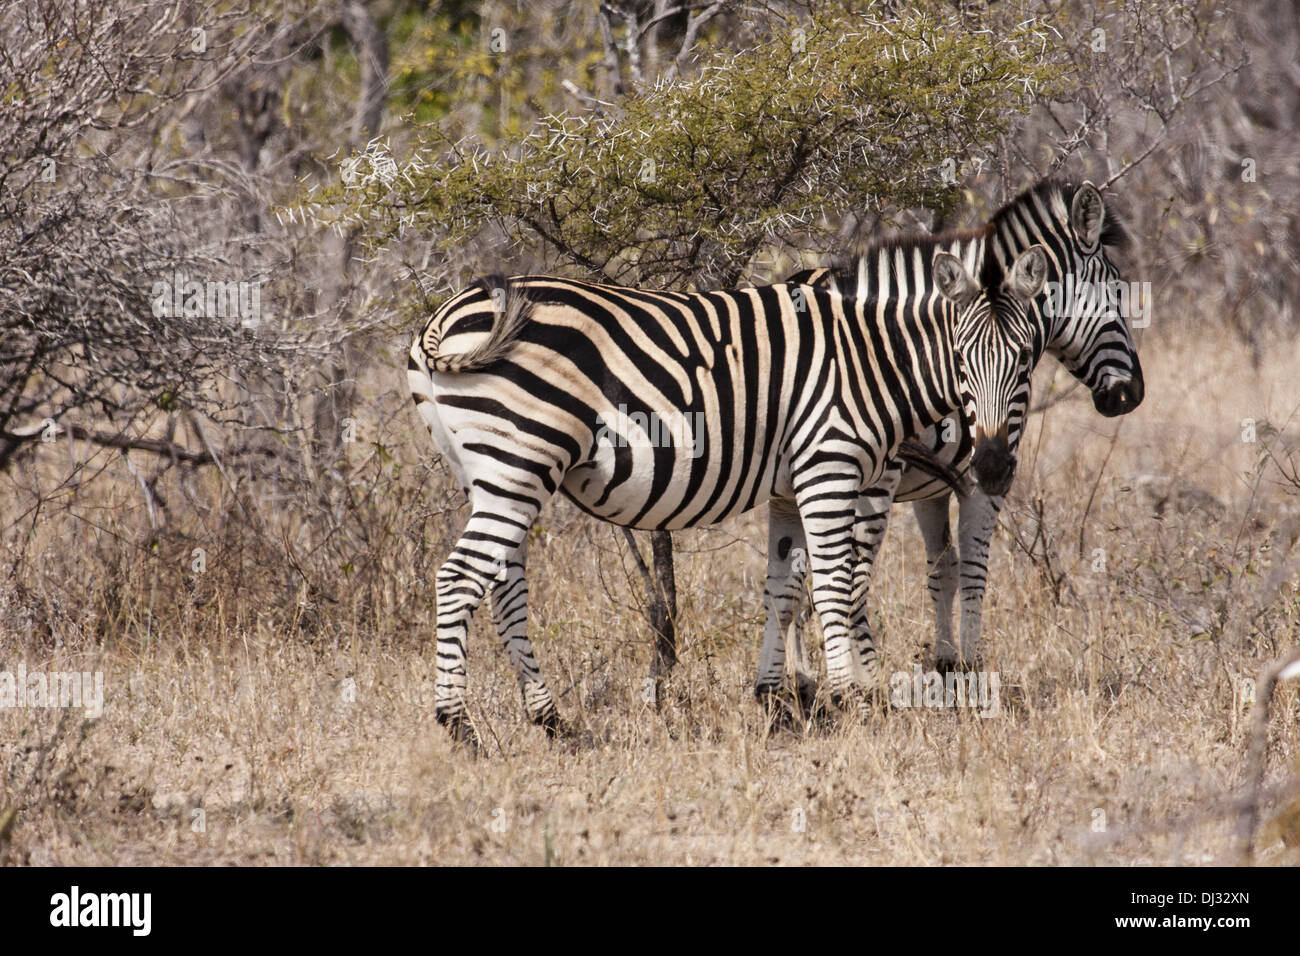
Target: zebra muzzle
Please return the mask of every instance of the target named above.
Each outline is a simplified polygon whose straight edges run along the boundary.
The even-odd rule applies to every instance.
[[[990,437],[977,436],[972,465],[980,489],[990,496],[1002,496],[1008,491],[1013,479],[1016,462],[1008,443],[1005,432],[1000,432]]]
[[[1131,378],[1123,380],[1112,380],[1103,387],[1093,392],[1094,406],[1097,412],[1107,417],[1115,417],[1132,411],[1140,405],[1144,396],[1144,384],[1140,368],[1135,368]]]

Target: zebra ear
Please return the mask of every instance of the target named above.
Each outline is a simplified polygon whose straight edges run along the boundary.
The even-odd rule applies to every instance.
[[[1090,251],[1096,247],[1101,236],[1104,224],[1105,210],[1104,203],[1098,190],[1090,181],[1085,181],[1077,190],[1072,200],[1070,218],[1072,228],[1081,244],[1085,249]]]
[[[948,252],[940,251],[935,254],[932,264],[933,275],[939,292],[947,299],[962,307],[969,303],[980,291],[980,286],[957,257]]]
[[[1007,288],[1022,301],[1029,302],[1043,289],[1047,275],[1047,257],[1043,246],[1036,244],[1025,251],[1014,262],[1006,281]]]

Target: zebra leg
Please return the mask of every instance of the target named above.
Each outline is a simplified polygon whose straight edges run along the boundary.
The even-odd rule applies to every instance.
[[[980,664],[980,646],[982,623],[982,604],[985,593],[990,542],[1005,497],[990,497],[977,490],[961,499],[959,509],[959,537],[961,560],[961,652],[957,665],[966,669],[977,669]]]
[[[540,672],[527,633],[527,613],[528,589],[525,573],[525,552],[521,549],[517,556],[508,561],[504,570],[493,583],[489,595],[489,602],[494,622],[508,658],[516,672],[522,696],[524,709],[529,720],[543,727],[552,738],[561,731],[557,710],[551,692]]]
[[[855,556],[850,630],[853,644],[853,657],[856,673],[855,682],[864,688],[875,688],[878,679],[879,666],[877,652],[870,628],[867,605],[867,598],[876,558],[887,527],[889,513],[902,473],[902,462],[896,460],[889,465],[880,483],[864,492],[858,501],[854,532],[855,542]]]
[[[438,722],[446,726],[456,740],[469,743],[477,748],[477,738],[465,712],[467,637],[469,621],[474,611],[502,576],[509,580],[508,565],[519,554],[538,509],[511,500],[510,507],[489,511],[479,496],[473,495],[473,512],[458,542],[436,575],[437,629],[435,695],[435,716]]]
[[[912,506],[924,540],[929,568],[928,588],[935,607],[936,621],[934,653],[937,668],[942,671],[953,669],[959,657],[952,630],[953,607],[958,585],[958,556],[951,539],[950,524],[950,494],[946,492],[937,497],[915,501]],[[962,507],[968,498],[959,497]]]
[[[769,510],[768,568],[764,597],[766,616],[763,642],[754,694],[761,699],[778,694],[784,679],[786,658],[793,658],[795,689],[802,704],[810,705],[815,692],[816,682],[799,627],[804,581],[808,566],[806,541],[797,508],[794,503],[781,499],[772,499]]]
[[[856,548],[854,538],[859,493],[858,482],[843,478],[809,480],[799,492],[799,508],[809,548],[809,562],[813,577],[813,603],[821,621],[824,640],[828,689],[834,702],[839,702],[863,689],[859,682],[859,670],[856,666],[850,621],[854,609],[853,600]]]

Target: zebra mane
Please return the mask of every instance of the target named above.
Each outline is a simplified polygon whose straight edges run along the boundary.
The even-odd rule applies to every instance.
[[[951,230],[938,233],[889,236],[872,240],[855,255],[841,254],[832,256],[830,265],[822,269],[806,269],[784,280],[789,283],[834,287],[851,297],[857,288],[858,272],[863,262],[874,262],[882,251],[901,250],[906,258],[919,247],[928,263],[934,251],[992,235],[1005,220],[1016,215],[1025,204],[1039,200],[1063,226],[1068,226],[1069,204],[1079,185],[1048,177],[1025,189],[998,209],[986,224],[975,229]],[[1104,219],[1100,241],[1102,245],[1122,249],[1129,244],[1131,236],[1123,218],[1112,197],[1103,191]],[[985,256],[980,268],[980,276],[986,286],[996,286],[1002,281],[996,256]]]
[[[1070,201],[1080,185],[1048,177],[1023,190],[994,213],[990,220],[990,226],[996,227],[1013,215],[1024,205],[1037,199],[1052,212],[1060,223],[1068,224]],[[1113,195],[1103,190],[1102,196],[1105,213],[1100,241],[1102,245],[1122,249],[1128,245],[1131,237],[1121,210],[1117,208]]]
[[[933,234],[914,234],[885,237],[871,241],[855,255],[838,255],[833,257],[830,265],[823,269],[804,270],[783,281],[796,284],[804,283],[833,288],[849,298],[856,296],[863,269],[872,269],[884,252],[892,274],[898,253],[902,253],[905,262],[910,262],[915,250],[921,249],[927,270],[935,252],[952,247],[954,243],[963,243],[984,237],[991,231],[988,225],[975,230],[954,230]]]

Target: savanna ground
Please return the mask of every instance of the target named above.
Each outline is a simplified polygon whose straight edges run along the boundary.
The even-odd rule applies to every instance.
[[[333,596],[286,605],[243,539],[219,531],[198,574],[187,542],[139,547],[140,489],[118,461],[77,518],[38,519],[22,545],[35,569],[0,588],[0,661],[25,660],[28,669],[103,671],[105,712],[93,721],[72,710],[1,709],[0,860],[29,864],[1189,864],[1238,862],[1236,800],[1245,788],[1252,715],[1249,678],[1298,642],[1295,582],[1269,594],[1266,584],[1300,500],[1277,466],[1299,434],[1300,384],[1292,341],[1252,353],[1228,332],[1186,335],[1156,297],[1152,325],[1141,342],[1148,398],[1129,418],[1102,420],[1079,389],[1032,418],[1015,487],[993,546],[985,623],[986,666],[1002,679],[1000,714],[986,719],[958,709],[903,709],[846,717],[828,727],[770,732],[751,691],[762,624],[765,511],[719,528],[677,535],[681,657],[658,711],[642,697],[650,653],[635,571],[617,533],[558,501],[545,512],[531,548],[531,623],[536,649],[567,721],[585,731],[582,744],[553,743],[523,720],[512,674],[481,610],[470,635],[471,712],[487,747],[478,760],[455,748],[433,720],[433,572],[465,519],[408,403],[376,427],[407,490],[376,504],[375,527],[406,529],[378,544],[388,592],[350,595],[346,567]],[[933,632],[922,545],[908,506],[897,508],[872,587],[871,613],[889,674],[928,660]],[[1281,682],[1274,699],[1256,863],[1300,864],[1300,681]],[[1067,382],[1049,359],[1037,377],[1036,402],[1050,403]],[[190,487],[158,490],[218,502],[225,491],[215,474]],[[88,473],[109,456],[89,446],[72,450]],[[401,363],[376,356],[376,377]]]

